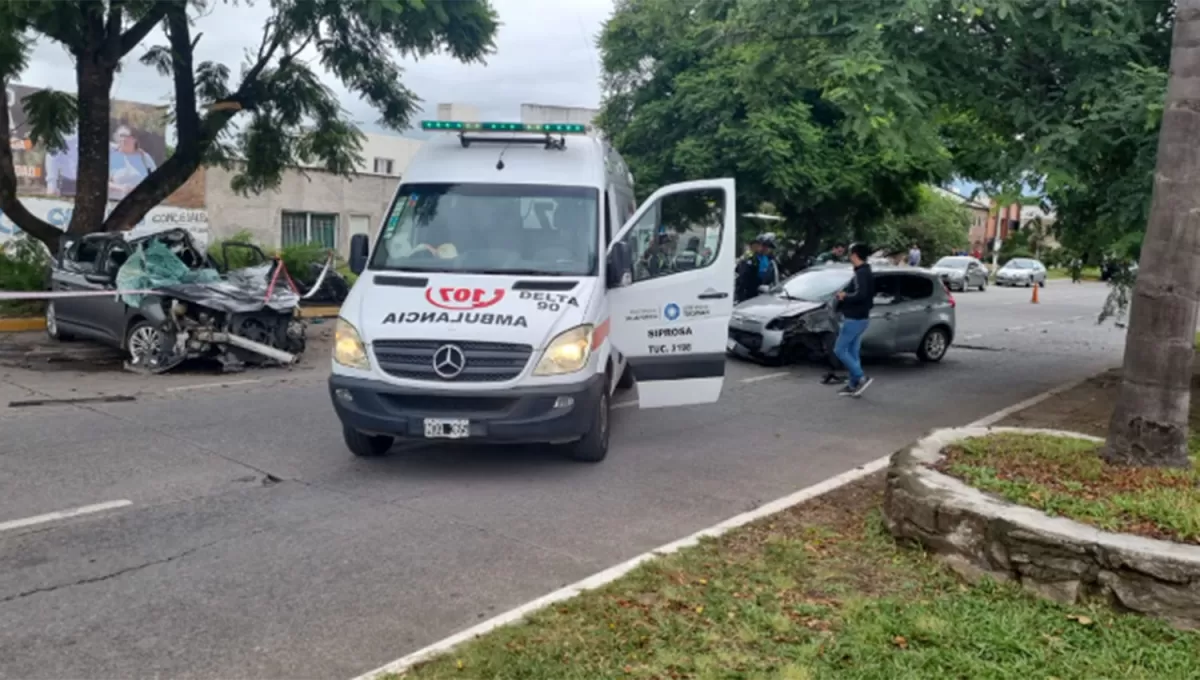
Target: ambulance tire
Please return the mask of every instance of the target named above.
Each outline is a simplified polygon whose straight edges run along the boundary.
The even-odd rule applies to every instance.
[[[368,435],[347,426],[343,426],[344,441],[352,453],[358,457],[378,457],[387,453],[395,442],[393,437],[381,435]]]
[[[634,386],[635,378],[632,368],[627,362],[623,372],[616,386],[620,389],[629,389]]]
[[[611,397],[610,393],[611,375],[605,382],[595,412],[590,429],[581,439],[569,445],[569,457],[578,462],[595,463],[601,462],[606,458],[609,447],[611,415]]]

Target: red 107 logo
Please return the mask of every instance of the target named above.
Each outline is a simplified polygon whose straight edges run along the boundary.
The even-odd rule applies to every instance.
[[[426,289],[425,296],[428,302],[437,307],[450,310],[467,310],[484,308],[494,305],[503,299],[505,293],[504,289],[498,288],[489,293],[485,289],[448,287],[436,288],[431,287]]]

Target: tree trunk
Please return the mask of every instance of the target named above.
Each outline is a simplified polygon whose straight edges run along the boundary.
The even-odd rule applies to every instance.
[[[1112,463],[1139,466],[1188,467],[1190,391],[1200,285],[1200,0],[1179,0],[1176,11],[1168,86],[1159,140],[1152,204],[1133,296],[1124,357],[1123,378],[1102,457]]]
[[[101,55],[93,51],[80,54],[76,68],[78,111],[78,144],[79,151],[77,188],[72,216],[67,231],[71,235],[80,235],[100,231],[104,222],[108,201],[110,150],[110,122],[111,104],[110,93],[113,80],[113,67],[104,63]]]

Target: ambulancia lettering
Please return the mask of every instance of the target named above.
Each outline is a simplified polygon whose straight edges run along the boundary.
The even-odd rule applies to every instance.
[[[447,312],[406,312],[387,314],[381,324],[408,324],[421,323],[468,324],[503,326],[528,328],[526,317],[522,315],[464,312],[451,313]]]

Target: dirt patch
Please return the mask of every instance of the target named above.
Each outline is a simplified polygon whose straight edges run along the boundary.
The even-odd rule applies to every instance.
[[[1019,412],[1013,414],[997,424],[1004,426],[1067,430],[1099,437],[1105,436],[1121,380],[1121,373],[1118,368],[1092,378],[1069,390]]]

